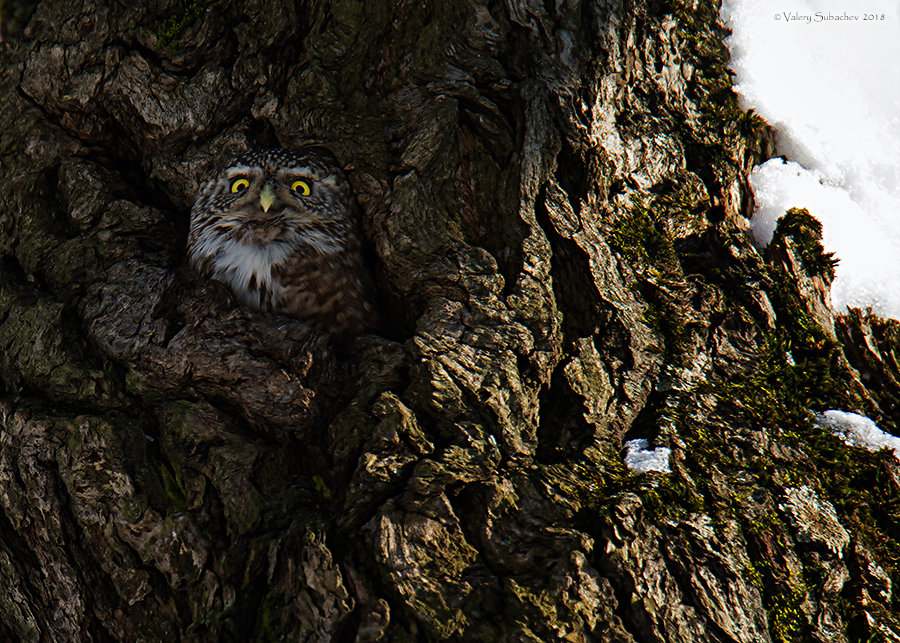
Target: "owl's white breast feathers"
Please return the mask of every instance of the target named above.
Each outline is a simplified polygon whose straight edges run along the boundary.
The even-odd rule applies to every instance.
[[[258,285],[269,287],[271,283],[271,266],[281,263],[291,252],[291,247],[284,243],[272,243],[264,246],[250,245],[235,241],[223,243],[221,254],[213,259],[214,270],[219,275],[226,273],[234,273],[234,279],[240,283],[247,283],[254,277]]]
[[[255,308],[259,307],[258,289],[262,289],[271,292],[276,290],[271,267],[284,261],[293,249],[286,243],[273,243],[262,246],[245,244],[238,241],[228,240],[219,244],[218,252],[211,257],[213,277],[229,284],[240,299]],[[252,290],[251,283],[255,286]]]
[[[256,308],[260,306],[259,293],[260,289],[276,295],[283,285],[272,275],[272,268],[282,263],[301,247],[306,246],[323,255],[338,252],[342,248],[333,237],[319,231],[307,230],[290,234],[287,239],[273,242],[263,245],[245,243],[239,240],[223,238],[209,230],[199,238],[194,253],[197,259],[204,258],[209,259],[213,277],[230,285],[238,297],[246,304]]]

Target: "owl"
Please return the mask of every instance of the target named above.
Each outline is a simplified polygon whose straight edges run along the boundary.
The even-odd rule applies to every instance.
[[[375,319],[370,277],[366,270],[356,216],[356,202],[348,183],[332,154],[321,148],[275,149],[239,155],[201,186],[191,212],[188,252],[190,264],[204,276],[227,283],[239,301],[256,310],[278,312],[307,322],[338,338],[346,338],[374,327]]]

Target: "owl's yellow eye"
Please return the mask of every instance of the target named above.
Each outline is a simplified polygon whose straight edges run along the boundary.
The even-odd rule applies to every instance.
[[[249,181],[245,178],[239,178],[234,180],[232,184],[230,189],[232,193],[239,193],[245,190],[249,187]]]
[[[302,180],[295,180],[291,185],[291,190],[302,196],[306,196],[310,194],[311,190],[309,184]]]

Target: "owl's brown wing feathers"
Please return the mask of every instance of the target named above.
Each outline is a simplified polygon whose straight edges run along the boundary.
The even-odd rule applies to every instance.
[[[272,303],[275,311],[307,321],[328,332],[335,338],[344,338],[375,328],[378,324],[377,314],[373,302],[370,277],[362,264],[360,254],[347,247],[337,252],[326,255],[315,253],[298,253],[273,269],[273,274],[283,286],[282,294]]]

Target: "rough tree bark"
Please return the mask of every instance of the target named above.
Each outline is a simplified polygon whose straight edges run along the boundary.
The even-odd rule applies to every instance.
[[[6,2],[0,69],[0,639],[14,641],[480,640],[517,641],[839,641],[900,632],[890,583],[897,578],[898,465],[891,455],[851,449],[813,424],[806,409],[855,408],[893,428],[900,375],[892,355],[900,334],[892,323],[855,313],[835,325],[826,299],[831,265],[818,244],[815,221],[796,211],[764,257],[750,244],[748,170],[775,151],[768,126],[735,106],[715,3],[707,0],[413,1],[159,0],[144,6],[97,0]],[[301,322],[242,309],[218,284],[199,282],[185,266],[184,245],[193,193],[204,174],[236,151],[323,142],[341,159],[361,204],[389,333],[338,346]],[[622,465],[622,444],[634,437],[672,448],[672,473],[633,475]]]

